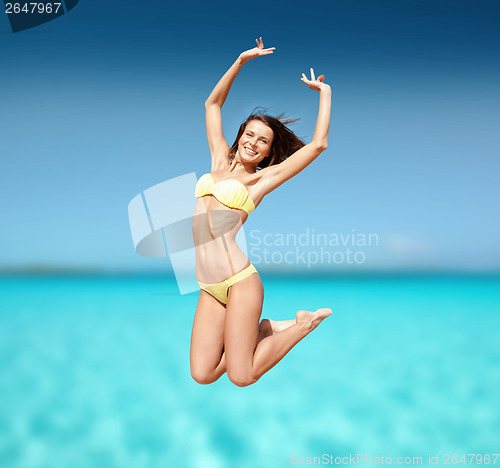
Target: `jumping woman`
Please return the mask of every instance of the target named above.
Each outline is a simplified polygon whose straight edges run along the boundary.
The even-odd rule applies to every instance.
[[[297,312],[295,320],[280,321],[260,320],[264,293],[261,279],[255,268],[236,244],[235,236],[249,215],[261,202],[266,195],[303,170],[327,148],[331,103],[331,89],[322,75],[316,79],[312,67],[310,80],[303,73],[301,80],[311,89],[319,92],[319,110],[312,142],[305,145],[285,124],[291,121],[253,112],[240,127],[235,141],[230,148],[222,131],[221,110],[234,80],[244,63],[254,58],[274,53],[275,47],[264,49],[261,37],[255,48],[243,52],[218,83],[205,103],[207,136],[211,155],[211,171],[198,180],[195,193],[197,199],[193,222],[193,233],[196,255],[196,275],[201,288],[192,331],[190,358],[191,376],[200,384],[211,384],[226,372],[231,382],[238,386],[247,386],[254,383],[281,360],[292,348],[324,319],[332,313],[330,309],[319,309],[314,312],[302,310]]]

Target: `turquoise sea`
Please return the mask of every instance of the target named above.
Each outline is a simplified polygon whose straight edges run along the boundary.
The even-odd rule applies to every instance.
[[[283,467],[317,461],[305,457],[390,457],[394,465],[398,457],[422,457],[422,464],[428,465],[428,456],[439,456],[437,465],[446,467],[446,454],[487,454],[500,453],[500,275],[426,275],[342,277],[283,277],[263,275],[265,298],[263,317],[278,319],[294,318],[296,310],[331,307],[335,313],[293,349],[276,367],[254,385],[242,389],[231,384],[226,376],[208,387],[194,383],[189,374],[189,341],[198,294],[179,296],[175,282],[165,276],[95,276],[0,276],[0,464],[1,468],[228,467]]]

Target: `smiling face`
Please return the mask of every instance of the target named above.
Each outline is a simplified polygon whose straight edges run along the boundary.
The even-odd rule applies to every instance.
[[[273,130],[265,123],[259,120],[251,120],[247,125],[238,142],[238,154],[242,162],[256,165],[265,158],[269,154],[274,136]]]

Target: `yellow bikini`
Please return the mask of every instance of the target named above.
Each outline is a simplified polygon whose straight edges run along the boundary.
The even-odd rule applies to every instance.
[[[204,290],[210,294],[224,304],[227,304],[228,298],[228,293],[229,287],[233,285],[239,281],[244,279],[254,273],[258,273],[254,266],[251,263],[249,266],[227,279],[219,283],[213,284],[207,284],[199,282],[200,288]]]
[[[239,209],[245,211],[248,215],[256,208],[246,188],[241,182],[233,179],[228,179],[215,183],[210,173],[202,176],[198,181],[195,191],[195,196],[198,198],[207,195],[212,195],[221,203],[230,208]],[[222,303],[227,304],[229,287],[253,274],[258,272],[251,263],[249,266],[225,280],[215,284],[207,284],[199,282],[200,288],[206,291]]]
[[[211,175],[209,173],[202,176],[198,181],[195,191],[195,196],[198,198],[207,195],[212,195],[221,203],[231,208],[240,209],[249,214],[256,208],[245,186],[239,181],[232,179],[228,179],[215,183]]]

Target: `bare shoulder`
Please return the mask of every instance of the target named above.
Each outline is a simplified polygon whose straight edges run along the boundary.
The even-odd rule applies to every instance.
[[[228,146],[227,151],[224,148],[218,151],[214,150],[211,151],[211,159],[212,163],[211,168],[211,172],[220,172],[228,169],[230,161],[230,157],[229,155],[230,151]]]
[[[249,193],[256,206],[260,203],[266,194],[272,191],[272,176],[277,170],[276,164],[272,166],[261,169],[255,173],[250,181],[249,180],[248,187]]]
[[[256,176],[254,180],[254,184],[259,190],[263,190],[266,194],[269,192],[265,191],[271,187],[272,180],[279,172],[279,168],[280,164],[275,164],[275,165],[264,168],[260,170],[255,174]]]

